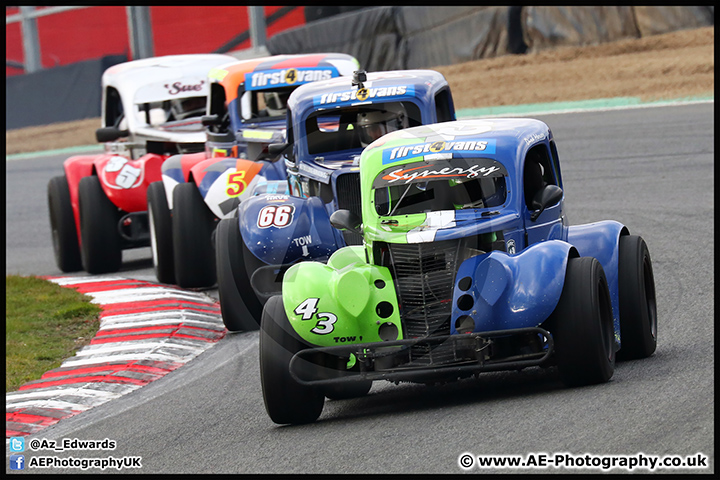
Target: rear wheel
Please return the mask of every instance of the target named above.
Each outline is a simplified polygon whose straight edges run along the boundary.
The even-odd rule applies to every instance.
[[[147,203],[152,255],[154,268],[158,281],[162,283],[171,284],[175,283],[172,228],[172,220],[163,183],[159,181],[151,184],[147,191]]]
[[[622,360],[644,358],[649,356],[655,351],[657,342],[657,316],[654,279],[651,260],[647,246],[644,240],[638,236],[631,235],[620,237],[619,246],[619,292],[621,347],[617,357]]]
[[[52,178],[48,184],[48,203],[54,255],[58,268],[64,272],[74,272],[82,269],[82,264],[76,226],[70,196],[67,179],[65,175]]]
[[[255,293],[250,282],[250,277],[257,267],[263,265],[246,247],[240,233],[237,218],[228,218],[220,221],[216,233],[216,258],[218,281],[218,291],[221,310],[224,323],[227,329],[231,331],[249,331],[258,329],[264,306]]]
[[[611,302],[606,278],[601,265],[597,259],[591,257],[569,258],[564,285],[558,305],[549,320],[547,327],[553,337],[559,374],[564,383],[569,386],[579,386],[606,382],[613,376],[615,363],[614,328]]]
[[[81,179],[79,186],[79,200],[81,241],[81,254],[83,267],[89,273],[94,274],[115,272],[119,270],[122,260],[122,249],[121,238],[117,228],[120,217],[120,211],[110,200],[102,189],[99,178],[95,176],[89,176]]]
[[[266,410],[273,422],[280,424],[298,424],[314,422],[321,414],[324,403],[324,395],[320,389],[299,384],[290,376],[289,365],[294,354],[306,347],[295,333],[286,316],[281,296],[273,296],[267,302],[262,314],[259,341],[261,383]],[[312,364],[299,362],[299,368],[312,368]]]
[[[215,226],[215,217],[205,203],[195,183],[184,183],[176,186],[173,191],[172,233],[173,240],[175,278],[177,284],[183,288],[208,287],[216,283],[216,276],[214,246],[212,242],[212,233]]]

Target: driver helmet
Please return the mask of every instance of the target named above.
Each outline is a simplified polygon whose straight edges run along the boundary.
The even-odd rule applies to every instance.
[[[282,116],[286,114],[286,109],[287,101],[290,95],[291,91],[285,91],[283,92],[263,92],[263,98],[265,103],[268,116]]]
[[[382,110],[370,111],[358,113],[357,122],[358,133],[362,146],[365,147],[382,136],[390,132],[408,127],[408,119],[404,108],[400,105],[391,105]]]
[[[175,99],[171,100],[171,111],[175,120],[180,120],[191,117],[204,115],[206,110],[206,97],[188,97],[186,98]]]

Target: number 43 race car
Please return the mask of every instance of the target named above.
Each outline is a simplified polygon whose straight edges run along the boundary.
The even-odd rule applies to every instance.
[[[361,217],[343,208],[334,212],[330,220],[334,227],[363,235],[363,245],[349,245],[334,252],[326,264],[310,260],[291,266],[282,279],[282,294],[269,298],[262,313],[259,349],[262,390],[268,415],[277,424],[312,423],[321,413],[325,399],[364,395],[375,380],[429,383],[450,381],[488,371],[555,366],[563,382],[570,387],[606,382],[613,376],[616,358],[644,358],[655,352],[657,332],[655,288],[650,254],[644,240],[614,220],[570,227],[565,216],[561,173],[556,145],[548,125],[534,119],[494,119],[449,122],[400,130],[384,136],[365,148],[360,159]]]

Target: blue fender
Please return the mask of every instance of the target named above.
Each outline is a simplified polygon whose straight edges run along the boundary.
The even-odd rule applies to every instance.
[[[161,171],[162,175],[171,178],[179,183],[184,183],[185,181],[183,174],[182,167],[182,154],[180,154],[171,156],[164,161],[161,167]]]
[[[568,232],[568,242],[574,246],[581,256],[589,256],[597,258],[604,270],[608,283],[612,306],[616,339],[619,343],[620,333],[619,304],[619,280],[618,276],[619,258],[619,236],[629,234],[627,227],[616,221],[610,220],[574,226],[570,226]]]
[[[329,217],[321,199],[317,197],[302,198],[286,195],[261,194],[249,198],[238,206],[238,227],[248,250],[265,263],[270,265],[287,264],[300,259],[326,259],[339,247],[334,229],[330,224]]]
[[[182,154],[180,154],[171,156],[164,161],[161,167],[161,177],[163,182],[169,209],[172,210],[173,206],[173,191],[176,185],[180,183],[185,183],[182,167]]]
[[[451,328],[451,334],[457,334],[456,322],[460,316],[470,316],[474,321],[474,332],[480,332],[538,326],[549,317],[556,307],[562,293],[570,251],[573,246],[558,239],[534,244],[517,254],[512,256],[500,251],[494,251],[469,258],[462,263],[457,272],[454,289]]]

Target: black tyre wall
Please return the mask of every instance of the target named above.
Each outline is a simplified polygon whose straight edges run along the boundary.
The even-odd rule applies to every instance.
[[[119,209],[111,202],[102,189],[99,178],[95,176],[89,176],[81,179],[79,186],[79,201],[81,232],[81,256],[84,269],[89,273],[94,274],[115,272],[119,270],[122,262],[122,248],[121,239],[118,229],[118,223],[121,215]]]
[[[644,358],[650,356],[655,351],[657,343],[657,314],[654,278],[651,259],[646,243],[641,237],[633,235],[620,237],[619,248],[619,295],[621,338],[621,347],[617,357],[622,360]]]
[[[218,292],[223,320],[227,329],[231,331],[249,331],[258,329],[263,309],[263,305],[255,293],[250,283],[250,275],[262,263],[249,252],[245,246],[239,231],[237,217],[220,220],[216,234],[216,259],[218,279]]]
[[[324,403],[324,396],[321,389],[299,385],[289,373],[289,364],[294,354],[306,346],[294,335],[284,310],[281,296],[273,296],[267,302],[262,314],[259,343],[261,383],[266,410],[273,422],[280,424],[299,424],[313,422],[320,416]]]
[[[555,355],[561,379],[567,386],[578,386],[607,382],[613,376],[615,360],[614,335],[614,324],[607,281],[601,265],[597,259],[591,257],[569,258],[564,285],[558,305],[545,325],[553,336],[555,347]]]
[[[215,227],[215,217],[205,203],[196,185],[192,183],[184,183],[176,186],[173,192],[172,226],[175,276],[176,284],[184,288],[209,287],[216,283],[216,274],[214,246],[212,242],[212,233]]]
[[[172,228],[172,219],[168,204],[164,185],[162,181],[151,183],[147,191],[148,220],[151,231],[151,247],[155,272],[159,282],[169,284],[175,284],[175,279]]]
[[[67,179],[64,175],[51,178],[48,184],[48,204],[54,253],[57,266],[62,272],[74,272],[82,269],[82,264],[76,226],[70,196]]]

